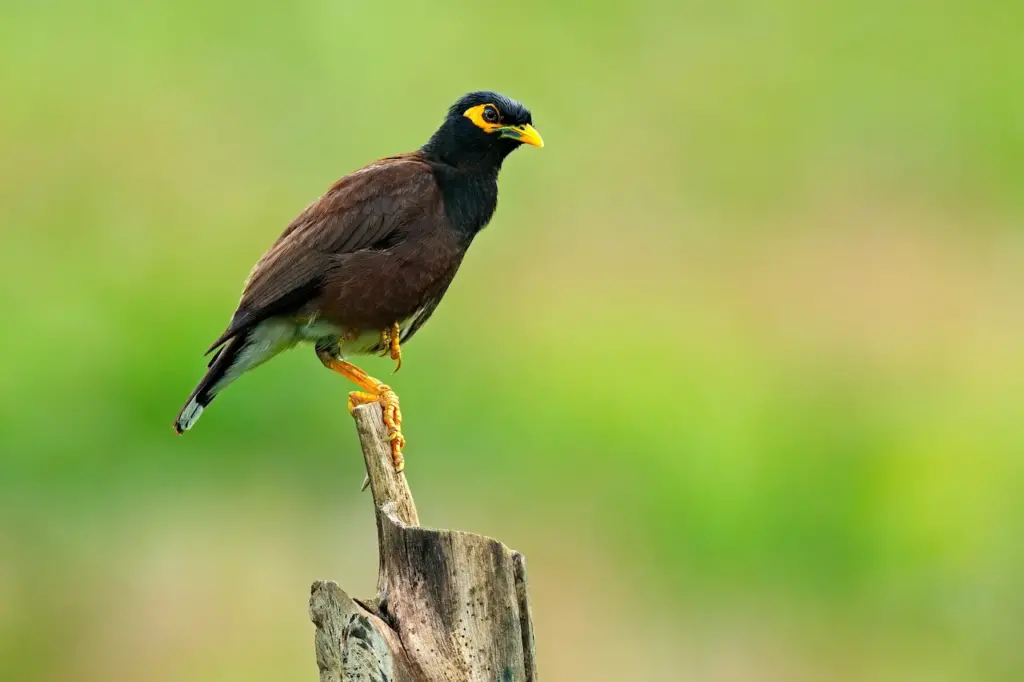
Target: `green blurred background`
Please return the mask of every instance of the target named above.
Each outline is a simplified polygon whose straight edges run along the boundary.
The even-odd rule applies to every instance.
[[[21,681],[312,681],[316,675],[306,604],[311,580],[334,578],[353,594],[371,594],[377,577],[374,527],[343,381],[322,369],[310,350],[285,355],[232,386],[187,437],[174,438],[170,421],[203,370],[202,352],[225,325],[251,265],[291,218],[343,172],[426,141],[450,103],[469,89],[497,89],[528,104],[548,146],[515,153],[503,172],[501,207],[393,382],[404,403],[409,474],[424,523],[495,535],[529,557],[541,672],[546,680],[988,681],[1024,679],[1024,106],[1021,2],[769,1],[426,3],[1,0],[0,9],[0,298],[4,313],[0,382],[0,679]],[[373,358],[364,366],[385,375],[392,363]]]

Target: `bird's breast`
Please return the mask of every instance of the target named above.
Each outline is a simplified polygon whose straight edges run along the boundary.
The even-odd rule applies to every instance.
[[[450,284],[461,262],[465,249],[454,237],[439,229],[435,234],[424,235],[387,251],[354,253],[341,258],[327,279],[314,311],[319,317],[344,329],[371,330],[378,331],[389,327],[396,322],[414,321],[424,308],[434,305]]]

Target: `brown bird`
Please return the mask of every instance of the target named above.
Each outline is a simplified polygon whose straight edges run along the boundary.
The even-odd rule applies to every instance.
[[[452,281],[473,238],[490,220],[497,205],[497,179],[503,160],[523,143],[542,148],[542,138],[532,126],[532,114],[521,104],[495,92],[475,92],[458,99],[429,141],[416,152],[384,158],[344,177],[294,219],[252,269],[230,324],[206,353],[215,352],[206,372],[175,420],[174,427],[179,434],[191,428],[216,395],[244,373],[299,343],[312,343],[322,364],[354,382],[362,390],[349,393],[349,410],[364,402],[381,403],[397,471],[404,467],[402,421],[398,398],[390,387],[344,359],[351,354],[388,354],[401,367],[401,348],[431,316]]]

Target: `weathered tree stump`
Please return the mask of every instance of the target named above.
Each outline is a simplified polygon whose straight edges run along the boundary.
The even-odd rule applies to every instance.
[[[315,649],[321,682],[537,682],[535,650],[524,557],[496,540],[464,532],[422,528],[404,475],[394,472],[379,405],[360,405],[354,412],[375,508],[379,549],[378,591],[372,600],[351,599],[335,582],[314,581],[311,591],[310,616],[316,628]]]

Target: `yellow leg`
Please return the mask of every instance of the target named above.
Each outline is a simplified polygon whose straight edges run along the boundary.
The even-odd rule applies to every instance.
[[[380,336],[382,345],[388,349],[384,354],[389,354],[392,359],[396,361],[396,366],[394,372],[398,371],[402,364],[402,355],[400,345],[400,339],[401,331],[400,326],[396,321],[390,329],[382,330]]]
[[[342,375],[359,386],[363,391],[354,391],[349,394],[348,407],[350,412],[358,405],[377,402],[383,407],[383,420],[388,429],[388,438],[391,444],[393,463],[397,472],[404,470],[404,456],[402,451],[405,444],[405,439],[401,431],[402,417],[397,396],[389,386],[368,375],[360,368],[348,362],[335,357],[329,351],[318,349],[317,354],[324,366]]]

